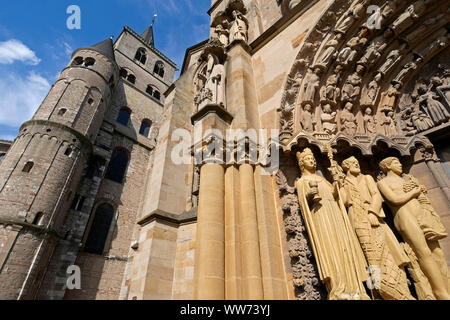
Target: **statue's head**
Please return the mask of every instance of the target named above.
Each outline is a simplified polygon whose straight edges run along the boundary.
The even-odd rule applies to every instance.
[[[297,156],[298,164],[302,172],[305,170],[315,170],[317,165],[313,152],[308,148],[307,148],[302,151],[304,152],[297,152]]]
[[[386,174],[390,171],[392,171],[397,174],[401,175],[403,171],[403,168],[401,163],[399,159],[395,157],[389,157],[380,162],[379,166],[382,171]]]
[[[342,162],[342,166],[343,170],[347,173],[351,173],[352,174],[357,175],[361,173],[359,162],[353,155],[352,157],[351,157],[347,159]]]
[[[366,107],[365,114],[370,116],[371,114],[372,116],[372,110],[369,106],[367,109]]]

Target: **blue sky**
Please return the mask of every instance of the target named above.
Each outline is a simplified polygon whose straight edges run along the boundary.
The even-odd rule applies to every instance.
[[[158,14],[155,26],[155,46],[178,64],[180,69],[187,48],[208,38],[209,17],[207,11],[211,4],[210,0],[71,0],[16,0],[14,1],[3,1],[0,10],[0,139],[14,140],[21,124],[30,119],[50,89],[51,85],[68,62],[73,51],[77,48],[95,44],[113,35],[117,38],[126,24],[137,32],[142,33],[150,24],[154,13]],[[69,30],[65,24],[69,15],[65,12],[70,5],[78,5],[81,10],[81,30]]]

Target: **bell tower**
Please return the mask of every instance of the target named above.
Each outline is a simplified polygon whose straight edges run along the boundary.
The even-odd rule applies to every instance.
[[[63,238],[62,225],[73,198],[83,170],[92,153],[92,146],[111,101],[112,93],[119,79],[119,69],[115,60],[112,40],[108,39],[91,47],[81,48],[75,51],[69,64],[62,72],[32,119],[22,125],[18,136],[0,165],[0,240],[1,244],[0,259],[0,299],[33,299],[37,291],[58,239]]]

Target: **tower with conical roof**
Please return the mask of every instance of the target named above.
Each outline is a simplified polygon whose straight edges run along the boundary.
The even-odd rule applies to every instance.
[[[34,299],[57,242],[64,237],[62,225],[72,202],[83,171],[93,151],[93,144],[111,102],[113,91],[119,80],[119,68],[115,59],[112,39],[107,39],[93,46],[77,49],[31,120],[21,126],[19,135],[0,165],[0,232],[4,246],[0,254],[0,299]]]

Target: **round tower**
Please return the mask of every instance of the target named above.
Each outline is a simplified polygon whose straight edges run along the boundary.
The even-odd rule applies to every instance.
[[[18,136],[0,164],[0,299],[32,299],[36,293],[54,248],[59,238],[63,237],[61,227],[75,195],[75,191],[93,149],[92,145],[97,135],[112,97],[112,93],[119,79],[119,69],[115,61],[112,39],[108,39],[94,46],[79,49],[74,52],[71,60],[51,89],[32,119],[22,125]]]

